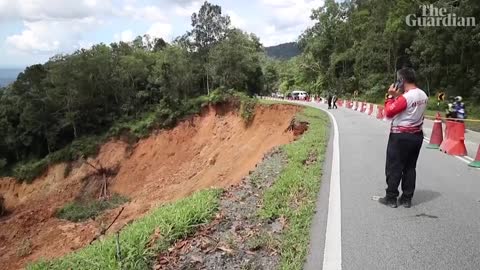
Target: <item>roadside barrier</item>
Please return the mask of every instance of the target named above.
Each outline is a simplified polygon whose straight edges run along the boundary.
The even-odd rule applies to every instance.
[[[431,149],[439,149],[439,148],[443,141],[443,132],[442,123],[441,119],[440,114],[437,114],[437,118],[434,121],[434,123],[431,136],[430,141],[426,148]]]
[[[385,109],[381,106],[377,105],[377,119],[383,120],[384,116],[384,115],[383,111]]]
[[[352,109],[353,105],[353,102],[352,101],[348,101],[347,103],[347,107],[348,109]]]
[[[445,134],[446,138],[443,141],[440,146],[440,150],[450,155],[463,156],[467,155],[466,147],[464,142],[465,138],[465,124],[461,122],[450,121],[446,121],[446,127]]]
[[[479,168],[480,168],[480,144],[477,151],[477,154],[475,160],[471,163],[469,165],[470,167]]]
[[[365,113],[367,105],[365,102],[362,102],[362,106],[360,111],[361,113]]]
[[[373,104],[369,104],[369,106],[368,115],[372,115],[372,114],[374,110],[374,105]]]

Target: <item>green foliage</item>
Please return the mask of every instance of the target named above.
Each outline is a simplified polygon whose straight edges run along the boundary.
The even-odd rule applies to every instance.
[[[217,44],[218,45],[209,52],[209,64],[214,85],[220,85],[228,89],[245,89],[251,94],[262,92],[263,84],[263,73],[260,60],[260,55],[262,48],[255,36],[247,34],[237,29],[234,29],[227,32],[225,39]]]
[[[255,108],[257,103],[257,99],[251,98],[246,95],[242,93],[238,93],[234,96],[239,99],[240,103],[239,111],[241,116],[247,125],[253,120],[255,113]]]
[[[303,135],[301,139],[291,144],[286,145],[281,149],[287,154],[288,160],[288,165],[284,168],[279,177],[270,189],[264,194],[263,203],[263,207],[260,214],[263,218],[270,219],[278,218],[282,216],[287,219],[288,225],[280,240],[281,260],[280,269],[302,269],[306,258],[310,234],[309,233],[314,212],[317,193],[320,187],[320,181],[322,173],[322,165],[328,140],[329,119],[327,115],[316,109],[311,108],[307,108],[297,116],[298,120],[310,122],[309,130]],[[306,165],[306,160],[310,160],[311,164]]]
[[[81,222],[99,215],[105,210],[112,209],[129,201],[127,198],[117,194],[115,194],[106,200],[79,201],[75,201],[66,205],[60,209],[56,213],[56,217],[62,219],[68,220],[74,222]]]
[[[470,0],[455,2],[440,0],[428,1],[424,0],[418,1],[399,0],[389,1],[341,1],[327,0],[323,6],[313,10],[311,17],[315,24],[304,32],[298,42],[303,51],[296,64],[297,68],[289,68],[293,73],[288,77],[281,78],[280,83],[283,89],[290,89],[292,85],[303,88],[313,93],[336,93],[340,95],[347,96],[358,90],[362,96],[371,101],[377,101],[382,98],[389,85],[394,82],[396,70],[408,65],[416,69],[419,80],[419,86],[432,96],[438,91],[446,91],[449,96],[459,95],[476,102],[480,101],[480,64],[476,59],[480,58],[480,53],[476,48],[479,42],[471,36],[479,36],[480,27],[409,27],[404,20],[408,14],[420,14],[419,5],[432,5],[438,8],[443,7],[458,16],[471,17],[480,17],[480,5],[478,1]]]
[[[205,2],[197,13],[192,16],[192,30],[171,45],[160,39],[152,39],[149,35],[140,36],[130,43],[121,42],[108,45],[100,44],[68,54],[54,56],[46,63],[27,67],[13,84],[0,91],[0,147],[1,159],[0,174],[17,176],[22,180],[31,180],[43,172],[46,167],[55,162],[74,160],[79,157],[93,155],[97,152],[99,144],[110,136],[127,135],[133,138],[145,137],[152,129],[171,127],[188,114],[198,113],[203,105],[220,102],[226,99],[225,93],[214,93],[210,96],[203,96],[211,89],[244,89],[250,96],[261,92],[264,87],[263,48],[257,36],[230,27],[230,18],[222,13],[222,7]]]
[[[211,92],[208,96],[208,100],[209,104],[216,105],[214,104],[224,103],[233,97],[233,94],[231,90],[225,90],[225,88],[221,87],[223,88],[218,88]]]
[[[6,166],[7,164],[7,160],[4,158],[0,158],[0,170]]]
[[[27,270],[38,270],[47,269],[51,270],[70,269],[84,270],[97,269],[111,270],[122,269],[151,269],[151,263],[156,253],[164,250],[176,240],[187,236],[195,230],[197,226],[209,222],[213,217],[219,206],[219,197],[221,193],[218,189],[198,192],[187,198],[163,206],[155,209],[143,217],[126,226],[120,233],[121,261],[116,260],[116,250],[115,235],[106,236],[106,239],[95,242],[91,245],[62,258],[51,261],[43,261],[28,265]],[[153,235],[157,230],[161,235]],[[153,245],[149,244],[153,238]]]
[[[15,178],[25,181],[30,182],[37,177],[43,173],[48,166],[48,163],[46,159],[40,159],[42,160],[28,161],[30,162],[20,163],[16,164],[16,165],[13,169],[13,174]]]
[[[13,176],[19,180],[30,182],[42,174],[49,165],[60,162],[76,160],[81,157],[86,157],[94,155],[97,153],[100,145],[103,141],[103,137],[95,136],[85,136],[74,141],[69,145],[60,150],[50,153],[45,158],[30,160],[31,161],[17,163],[13,168]]]

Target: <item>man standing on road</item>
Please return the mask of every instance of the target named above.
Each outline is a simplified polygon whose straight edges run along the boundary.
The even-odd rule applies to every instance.
[[[332,107],[333,109],[337,109],[338,108],[336,104],[337,100],[338,99],[336,95],[333,95],[332,100]]]
[[[399,194],[398,188],[401,181],[401,187],[403,192],[398,202],[406,208],[411,208],[411,201],[414,194],[416,181],[416,167],[417,161],[423,141],[423,132],[422,127],[428,98],[424,91],[417,87],[415,71],[410,68],[402,68],[397,73],[397,82],[388,89],[388,97],[385,103],[385,113],[387,118],[393,118],[391,128],[387,149],[386,164],[385,168],[387,187],[385,197],[379,199],[379,203],[395,208],[397,207],[397,198]]]

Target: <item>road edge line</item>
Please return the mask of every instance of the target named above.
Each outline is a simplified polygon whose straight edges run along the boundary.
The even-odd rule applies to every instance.
[[[328,114],[332,121],[334,129],[334,133],[332,153],[332,162],[329,197],[325,242],[323,266],[323,270],[342,270],[342,249],[341,226],[341,207],[340,172],[339,134],[338,124],[333,114],[321,108],[319,108]]]
[[[452,156],[454,157],[463,162],[467,164],[469,164],[474,160],[471,157],[467,156]],[[426,137],[424,135],[424,142],[426,142],[427,144],[431,141]],[[451,156],[453,155],[449,155]]]

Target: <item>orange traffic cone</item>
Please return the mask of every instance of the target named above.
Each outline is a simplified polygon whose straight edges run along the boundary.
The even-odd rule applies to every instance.
[[[446,138],[440,146],[440,150],[450,155],[463,156],[467,155],[467,150],[464,142],[465,136],[465,124],[461,122],[447,121],[446,124]]]
[[[442,123],[440,113],[437,113],[437,117],[434,121],[434,125],[432,131],[430,142],[427,146],[426,148],[431,149],[439,149],[439,148],[443,141],[443,134]]]
[[[470,167],[479,168],[480,168],[480,144],[479,146],[475,160],[471,163],[469,165]]]

